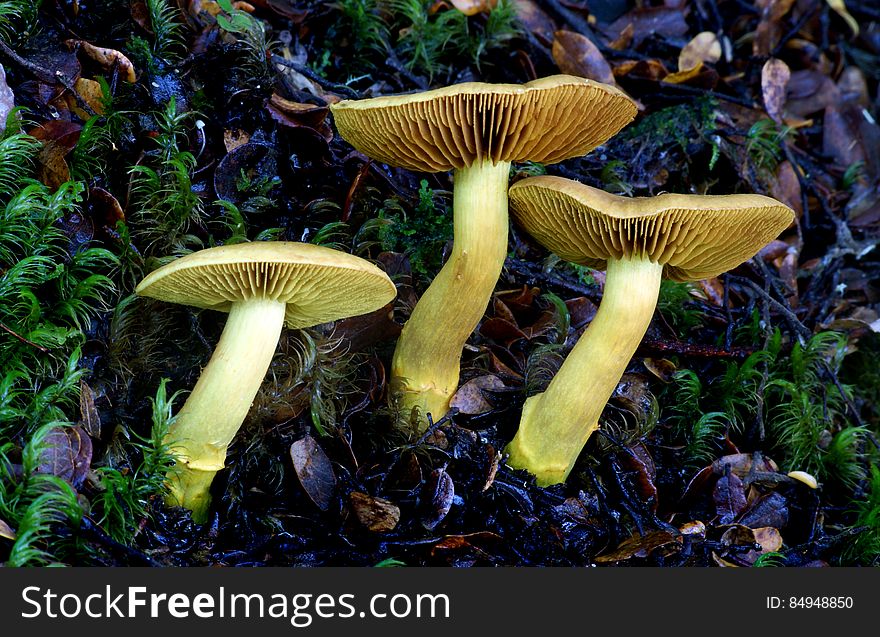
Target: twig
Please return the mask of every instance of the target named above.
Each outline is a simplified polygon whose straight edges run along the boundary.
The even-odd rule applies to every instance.
[[[134,561],[147,566],[156,567],[162,566],[160,564],[144,553],[133,548],[127,546],[115,540],[105,532],[87,516],[83,516],[80,526],[80,530],[83,534],[100,543],[114,552],[122,554]]]
[[[48,349],[40,345],[35,343],[20,335],[2,323],[0,323],[0,328],[8,333],[17,339],[26,344],[35,348],[44,353],[48,353],[50,351]]]
[[[720,348],[709,345],[659,339],[644,339],[638,349],[649,349],[664,354],[668,353],[693,357],[710,358],[745,358],[752,354],[755,350],[751,348],[733,347]]]
[[[766,291],[752,281],[744,277],[730,274],[730,278],[746,285],[753,291],[759,295],[783,316],[800,338],[809,339],[812,333],[791,310],[771,296],[768,291]]]
[[[271,58],[272,62],[286,67],[291,69],[313,81],[323,88],[346,97],[358,100],[361,96],[358,92],[345,85],[335,83],[323,77],[307,67],[282,57],[274,53]]]
[[[504,268],[518,275],[526,277],[528,283],[537,283],[542,282],[564,290],[594,299],[598,300],[598,291],[594,288],[589,287],[563,278],[544,271],[539,265],[535,265],[512,257],[507,257]]]
[[[46,84],[53,84],[57,82],[61,73],[60,71],[53,72],[43,68],[27,60],[19,55],[10,47],[0,39],[0,53],[5,57],[21,67],[42,82]]]

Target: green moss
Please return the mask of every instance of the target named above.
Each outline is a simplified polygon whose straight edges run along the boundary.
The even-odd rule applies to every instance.
[[[409,213],[395,200],[386,201],[386,205],[379,213],[379,218],[389,222],[379,227],[379,236],[383,249],[404,252],[409,256],[413,272],[430,279],[441,268],[443,248],[446,242],[452,239],[453,231],[453,220],[445,197],[430,188],[426,179],[422,180],[419,192],[419,200],[413,211]]]

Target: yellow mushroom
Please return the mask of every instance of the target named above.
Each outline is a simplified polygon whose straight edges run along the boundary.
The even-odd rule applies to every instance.
[[[623,198],[561,177],[545,176],[525,179],[513,185],[509,192],[511,212],[517,222],[540,243],[566,261],[606,270],[604,295],[597,314],[544,393],[530,397],[524,405],[519,430],[507,448],[510,466],[531,470],[542,486],[565,481],[585,443],[598,426],[599,416],[645,334],[654,313],[662,276],[682,281],[712,277],[738,266],[783,231],[793,220],[794,211],[772,198],[751,194],[706,196],[667,194],[654,197]]]
[[[637,109],[633,101],[616,88],[581,78],[562,75],[532,81],[524,85],[467,83],[420,93],[341,102],[331,106],[339,134],[366,155],[387,164],[417,171],[438,172],[454,170],[454,247],[448,261],[417,304],[402,333],[392,361],[390,399],[408,416],[417,408],[423,429],[427,412],[436,420],[444,415],[458,386],[460,358],[465,342],[483,316],[506,258],[508,225],[507,192],[510,163],[516,161],[553,163],[585,154],[609,139],[634,118]]]
[[[216,473],[223,469],[228,448],[248,412],[276,351],[282,327],[303,328],[376,310],[395,298],[396,288],[384,272],[363,259],[325,247],[291,242],[255,242],[207,249],[182,257],[150,273],[136,288],[137,294],[168,302],[227,312],[229,316],[214,352],[168,434],[178,456],[177,465],[169,475],[170,489],[169,502],[191,509],[195,521],[205,521],[210,503],[209,487]]]

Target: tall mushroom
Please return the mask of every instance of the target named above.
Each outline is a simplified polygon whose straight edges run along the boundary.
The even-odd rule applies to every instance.
[[[507,192],[510,163],[518,160],[553,163],[584,154],[605,142],[635,117],[636,107],[632,100],[614,87],[571,76],[558,75],[533,81],[523,85],[467,83],[414,94],[341,102],[331,106],[337,129],[354,147],[370,157],[391,165],[428,173],[454,170],[454,247],[446,264],[420,299],[402,332],[392,361],[392,398],[406,415],[418,407],[421,427],[425,427],[425,413],[431,413],[435,420],[447,413],[449,401],[458,386],[460,358],[465,343],[483,315],[506,258],[508,225]]]
[[[530,397],[524,405],[519,430],[507,449],[511,466],[530,470],[543,486],[565,481],[588,437],[597,428],[599,416],[645,334],[654,313],[662,275],[678,281],[697,280],[718,275],[744,262],[791,224],[794,211],[772,198],[751,194],[708,196],[667,194],[654,197],[625,198],[559,177],[545,176],[525,179],[513,185],[509,192],[512,214],[518,223],[541,244],[565,260],[607,270],[603,297],[597,314],[544,393]]]
[[[150,273],[136,288],[137,294],[168,302],[227,312],[229,316],[214,352],[168,435],[180,460],[169,475],[171,494],[168,502],[190,508],[196,521],[205,521],[210,501],[209,487],[216,473],[224,468],[227,449],[248,412],[276,351],[282,327],[303,328],[376,310],[393,299],[397,291],[387,275],[377,267],[358,257],[320,246],[290,242],[255,242],[206,249],[180,258]]]

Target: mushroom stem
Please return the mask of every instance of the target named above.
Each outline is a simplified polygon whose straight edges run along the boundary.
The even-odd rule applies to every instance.
[[[604,293],[600,306],[594,318],[571,352],[545,392],[528,398],[525,403],[518,432],[505,451],[510,454],[508,462],[512,467],[526,469],[535,475],[539,485],[544,486],[564,482],[590,436],[598,427],[598,419],[648,328],[657,303],[663,266],[642,257],[608,260]]]
[[[167,436],[178,459],[177,465],[169,472],[170,492],[166,501],[172,505],[179,505],[191,510],[193,519],[198,522],[205,521],[210,503],[209,488],[216,473],[224,468],[227,449],[245,418],[262,383],[277,347],[284,320],[286,304],[275,300],[254,299],[233,303],[223,332],[209,363],[204,369],[188,399],[178,414]]]
[[[461,352],[468,338],[482,317],[499,277],[506,257],[508,226],[507,192],[510,163],[483,161],[454,172],[454,243],[452,253],[447,262],[416,305],[399,338],[392,362],[392,385],[391,400],[407,420],[415,407],[419,409],[419,430],[426,428],[425,414],[430,413],[435,422],[449,410],[449,402],[458,385]]]

